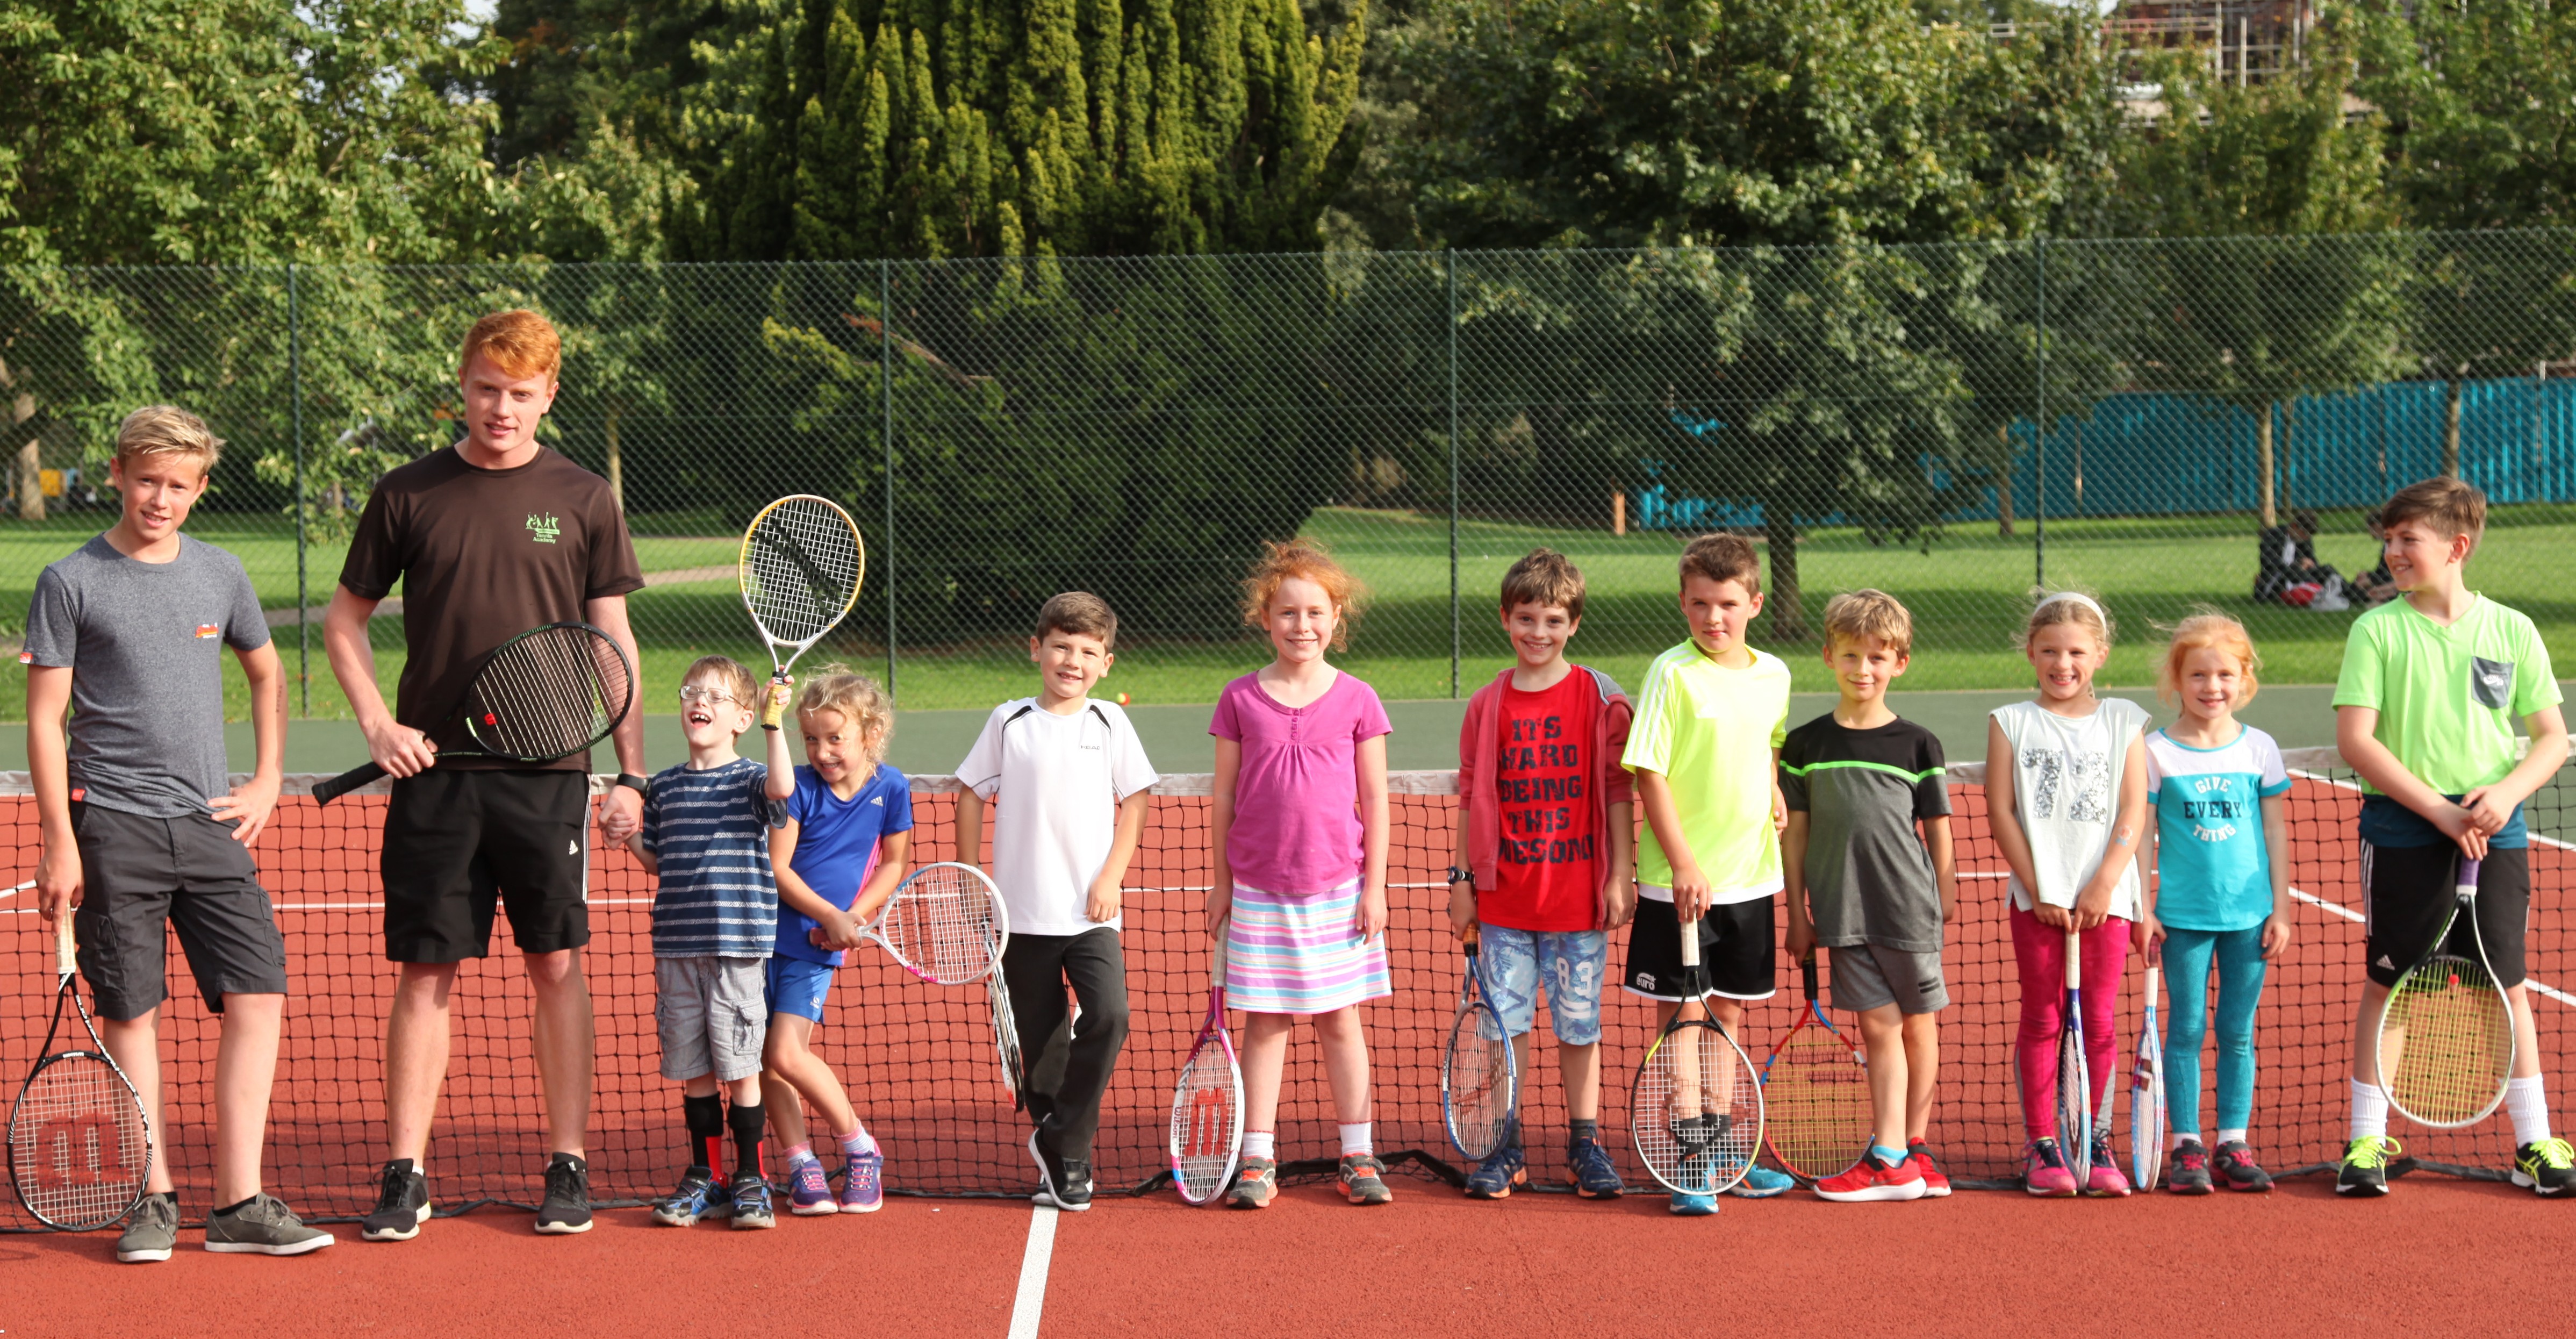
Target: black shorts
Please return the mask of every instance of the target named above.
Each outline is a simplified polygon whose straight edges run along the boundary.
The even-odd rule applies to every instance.
[[[543,953],[582,947],[590,938],[586,906],[588,778],[582,772],[433,769],[393,783],[383,834],[381,869],[385,895],[385,941],[388,960],[409,963],[449,963],[488,955],[496,900],[506,909],[515,943],[522,952]]]
[[[288,988],[284,942],[249,850],[233,838],[233,827],[204,814],[162,820],[74,801],[71,816],[83,872],[84,895],[74,918],[80,970],[94,992],[98,1015],[117,1021],[137,1019],[167,999],[167,925],[174,928],[208,1009],[221,1013],[225,994],[285,994]]]
[[[2454,897],[2458,848],[2450,844],[2416,847],[2384,847],[2363,844],[2367,976],[2381,986],[2393,986],[2409,966],[2422,956],[2450,913]],[[2510,988],[2526,977],[2525,939],[2531,892],[2528,848],[2490,848],[2480,867],[2475,909],[2476,931],[2487,962],[2499,984]],[[2453,927],[2451,943],[2465,945],[2464,924]]]
[[[1776,893],[1751,900],[1711,907],[1697,924],[1702,964],[1709,974],[1716,995],[1737,1000],[1760,1000],[1775,994],[1774,909]],[[1639,898],[1631,927],[1624,987],[1631,993],[1663,1001],[1679,1002],[1683,975],[1680,930],[1673,903]]]

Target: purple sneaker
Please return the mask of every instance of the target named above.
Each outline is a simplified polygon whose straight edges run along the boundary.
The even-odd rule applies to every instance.
[[[879,1151],[852,1156],[846,1164],[843,1184],[839,1199],[839,1211],[843,1213],[872,1213],[882,1207],[882,1179],[883,1157]]]
[[[800,1216],[834,1215],[840,1211],[820,1160],[806,1158],[790,1170],[791,1213]]]

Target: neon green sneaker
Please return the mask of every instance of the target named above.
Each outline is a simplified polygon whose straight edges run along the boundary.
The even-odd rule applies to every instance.
[[[2383,1135],[2355,1138],[2349,1145],[2338,1176],[2336,1191],[2339,1195],[2385,1196],[2388,1192],[2387,1165],[2389,1160],[2403,1151],[2395,1139]]]
[[[2553,1137],[2520,1146],[2512,1174],[2513,1185],[2531,1189],[2541,1196],[2552,1196],[2565,1192],[2576,1180],[2576,1153],[2567,1140]]]

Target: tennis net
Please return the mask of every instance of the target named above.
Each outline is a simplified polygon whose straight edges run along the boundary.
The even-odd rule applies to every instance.
[[[293,990],[268,1139],[268,1187],[311,1218],[349,1218],[368,1210],[382,1154],[380,1047],[393,978],[381,956],[380,788],[323,808],[292,792],[256,851],[287,939]],[[842,973],[816,1041],[886,1150],[889,1190],[924,1195],[1026,1195],[1034,1177],[994,1050],[984,987],[929,986],[868,947]],[[2359,995],[2362,930],[2356,788],[2331,750],[2292,750],[2289,805],[2297,936],[2270,974],[2259,1016],[2255,1147],[2276,1170],[2314,1170],[2339,1155],[2346,1120],[2349,1035]],[[1200,911],[1211,874],[1207,775],[1171,775],[1160,786],[1128,885],[1124,916],[1132,1033],[1106,1098],[1094,1163],[1103,1192],[1156,1185],[1170,1093],[1204,1008],[1209,948]],[[1454,849],[1452,773],[1396,773],[1390,880],[1392,997],[1364,1006],[1374,1067],[1376,1145],[1417,1175],[1454,1176],[1457,1159],[1441,1131],[1437,1076],[1463,961],[1447,928],[1442,874]],[[2000,858],[1984,820],[1980,764],[1951,767],[1962,902],[1945,950],[1953,1005],[1940,1015],[1942,1067],[1929,1137],[1963,1184],[2002,1183],[2017,1174],[2020,1128],[2011,1050],[2018,996]],[[684,1157],[677,1088],[658,1076],[649,929],[652,881],[621,851],[596,857],[590,877],[594,938],[583,962],[597,1011],[597,1087],[587,1144],[595,1199],[638,1202],[669,1189]],[[429,1158],[442,1210],[485,1202],[532,1205],[542,1193],[543,1123],[529,1040],[531,996],[503,925],[492,957],[463,965],[456,993],[453,1061]],[[2534,834],[2529,966],[2545,1069],[2560,1074],[2576,1033],[2576,954],[2569,951],[2567,785],[2539,792],[2526,810]],[[211,1180],[211,1084],[218,1033],[174,944],[162,1024],[168,1153],[189,1219],[204,1214]],[[53,984],[52,943],[23,891],[0,901],[0,973],[14,1003],[0,1015],[0,1075],[23,1075],[43,1041]],[[1292,1170],[1326,1168],[1335,1149],[1331,1102],[1308,1028],[1292,1041],[1279,1124],[1280,1154]],[[1628,1147],[1626,1083],[1654,1030],[1651,1004],[1613,989],[1604,1004],[1603,1130],[1633,1187],[1647,1184]],[[1551,1048],[1542,1045],[1525,1080],[1524,1122],[1534,1183],[1561,1182],[1564,1108]],[[2392,1130],[2425,1165],[2498,1176],[2512,1156],[2503,1113],[2465,1131]],[[954,778],[915,777],[916,861],[954,858]],[[19,881],[32,878],[38,832],[23,773],[0,776],[0,819],[14,832]],[[1744,1045],[1758,1060],[1795,1017],[1795,972],[1783,969],[1781,994],[1750,1009]],[[2127,1063],[2135,1048],[2143,970],[2133,955],[2121,1003],[2119,1127],[2125,1130]],[[32,1226],[13,1202],[0,1209],[0,1228]],[[1612,965],[1624,960],[1625,931],[1613,936]]]

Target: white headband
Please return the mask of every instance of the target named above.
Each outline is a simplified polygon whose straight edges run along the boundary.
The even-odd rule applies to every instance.
[[[2042,597],[2034,607],[2034,614],[2051,604],[2062,601],[2073,601],[2089,609],[2107,625],[2107,614],[2095,600],[2078,592],[2070,591],[2060,591]]]

